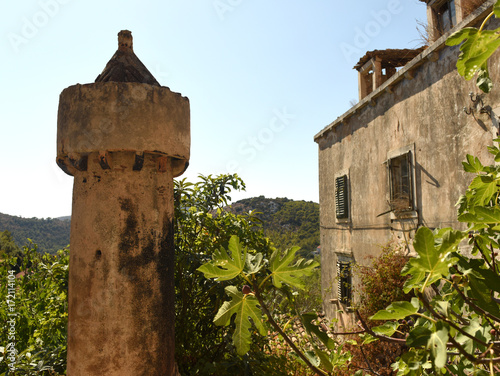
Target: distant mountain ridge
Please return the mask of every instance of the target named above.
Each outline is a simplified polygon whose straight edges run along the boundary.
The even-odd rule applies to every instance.
[[[316,251],[320,243],[319,208],[319,204],[312,202],[291,200],[287,198],[277,198],[273,199],[260,196],[238,201],[232,204],[229,210],[237,214],[252,211],[261,212],[256,216],[262,220],[264,232],[275,244],[279,248],[284,249],[294,246],[301,246],[299,254],[304,257],[312,257],[312,253]]]
[[[50,218],[45,219],[33,218],[24,218],[0,213],[0,233],[7,230],[11,233],[16,244],[21,247],[27,244],[28,238],[38,245],[38,251],[43,252],[54,253],[68,245],[70,241],[70,224],[69,217],[63,217],[63,220]]]
[[[285,198],[277,198],[273,199],[260,196],[241,200],[231,204],[227,209],[237,214],[252,211],[260,212],[256,216],[261,219],[264,232],[279,248],[284,249],[296,245],[301,247],[301,255],[309,258],[319,245],[319,204],[312,202],[296,201]],[[24,218],[0,213],[0,233],[6,230],[10,231],[15,242],[19,246],[26,245],[28,238],[38,245],[38,249],[42,252],[54,253],[68,245],[70,241],[70,216],[43,219],[35,218]]]

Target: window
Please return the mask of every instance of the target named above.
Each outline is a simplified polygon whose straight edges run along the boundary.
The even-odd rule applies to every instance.
[[[455,0],[446,0],[437,10],[438,22],[440,30],[443,33],[449,31],[456,23],[456,19]]]
[[[411,151],[410,151],[388,160],[390,197],[390,206],[393,211],[409,211],[414,209],[413,201],[413,192],[411,155]]]
[[[465,16],[466,8],[470,8],[469,1],[475,2],[484,0],[427,0],[428,8],[428,29],[429,37],[431,42],[435,41],[444,34],[453,28],[458,22],[462,21]]]
[[[348,201],[348,182],[347,175],[343,175],[335,178],[335,192],[336,214],[336,219],[344,219],[349,218]]]
[[[352,279],[351,262],[345,261],[337,261],[338,290],[338,296],[339,302],[348,306],[351,306],[352,296]]]

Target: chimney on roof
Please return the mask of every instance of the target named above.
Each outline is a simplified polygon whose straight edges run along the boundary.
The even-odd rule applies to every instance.
[[[359,93],[359,101],[368,95],[395,74],[398,68],[402,67],[422,52],[426,46],[415,49],[392,49],[368,51],[358,62],[354,67],[358,71]]]
[[[133,39],[131,31],[127,30],[123,30],[118,33],[118,49],[121,51],[132,51],[133,53]]]
[[[101,74],[96,78],[95,82],[107,82],[111,81],[116,82],[130,82],[145,83],[157,86],[161,86],[151,73],[134,53],[133,48],[133,39],[131,31],[127,30],[123,30],[118,33],[118,49],[109,61]]]

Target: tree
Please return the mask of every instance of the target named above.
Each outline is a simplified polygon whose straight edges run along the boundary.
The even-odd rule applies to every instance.
[[[28,375],[32,374],[53,376],[65,373],[66,365],[67,315],[67,292],[69,253],[67,249],[59,251],[56,255],[38,253],[36,246],[31,243],[23,248],[23,255],[21,259],[10,254],[0,262],[0,274],[2,278],[0,285],[0,296],[5,297],[0,303],[0,319],[7,329],[0,332],[0,350],[2,358],[0,362],[0,375]],[[20,272],[15,271],[19,266]]]
[[[236,334],[233,328],[225,326],[215,326],[213,320],[214,314],[225,298],[225,290],[230,284],[226,281],[217,282],[206,278],[197,269],[231,245],[231,236],[238,236],[240,246],[261,250],[267,255],[271,254],[273,249],[272,244],[263,234],[261,222],[253,212],[238,214],[223,209],[231,199],[230,192],[246,188],[243,182],[237,175],[200,176],[197,183],[188,182],[184,179],[175,181],[174,191],[175,207],[175,241],[176,261],[175,280],[176,302],[176,360],[182,375],[213,375],[250,374],[284,375],[288,365],[286,359],[263,352],[267,342],[267,338],[259,338],[248,346],[244,356],[237,355],[239,347],[234,345],[230,339]]]
[[[319,318],[315,313],[303,313],[299,315],[304,328],[309,337],[309,348],[301,349],[290,337],[276,319],[278,315],[269,309],[273,291],[277,290],[293,304],[293,299],[290,288],[294,287],[303,290],[305,286],[301,277],[311,275],[319,263],[312,260],[296,259],[296,254],[300,247],[292,247],[283,252],[276,249],[269,255],[264,252],[259,252],[244,245],[237,236],[232,236],[227,248],[223,247],[213,255],[212,260],[201,266],[198,270],[204,273],[205,277],[219,281],[233,281],[231,285],[225,287],[225,291],[230,299],[221,305],[214,319],[215,324],[222,326],[227,326],[234,321],[233,343],[239,355],[245,355],[250,349],[252,332],[257,332],[262,336],[266,336],[270,327],[278,333],[293,350],[296,356],[311,370],[316,374],[322,376],[330,375],[336,368],[345,366],[350,357],[350,353],[343,353],[341,345],[327,335],[315,321]]]
[[[19,256],[22,254],[21,249],[17,245],[14,240],[10,231],[6,230],[0,233],[0,254],[8,254],[14,256]]]
[[[255,211],[255,215],[262,220],[262,225],[265,236],[270,238],[275,246],[283,251],[293,246],[301,246],[300,256],[307,258],[313,258],[316,250],[319,245],[320,234],[319,233],[319,204],[313,202],[299,201],[294,201],[287,198],[276,198],[272,199],[261,196],[241,200],[233,204],[229,210],[238,213],[250,210]]]

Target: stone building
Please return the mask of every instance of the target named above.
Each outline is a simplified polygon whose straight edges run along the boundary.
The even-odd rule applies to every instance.
[[[429,45],[415,50],[368,51],[355,67],[359,73],[359,102],[314,136],[319,148],[319,165],[322,283],[325,311],[329,318],[338,318],[340,325],[348,326],[350,319],[349,308],[356,299],[356,275],[351,271],[354,264],[370,265],[368,257],[379,255],[382,246],[391,241],[400,242],[408,253],[412,252],[412,239],[418,226],[464,228],[457,220],[455,204],[470,182],[472,175],[463,172],[462,164],[467,154],[477,155],[484,163],[491,162],[486,148],[498,134],[498,117],[500,113],[500,83],[496,85],[490,94],[484,96],[475,85],[475,80],[465,81],[455,70],[460,47],[447,47],[444,42],[452,32],[467,26],[478,26],[491,11],[494,1],[455,0],[441,1],[426,1],[429,30]],[[494,82],[499,82],[500,55],[496,53],[489,62],[491,76]],[[498,21],[492,18],[486,28],[498,27]]]

